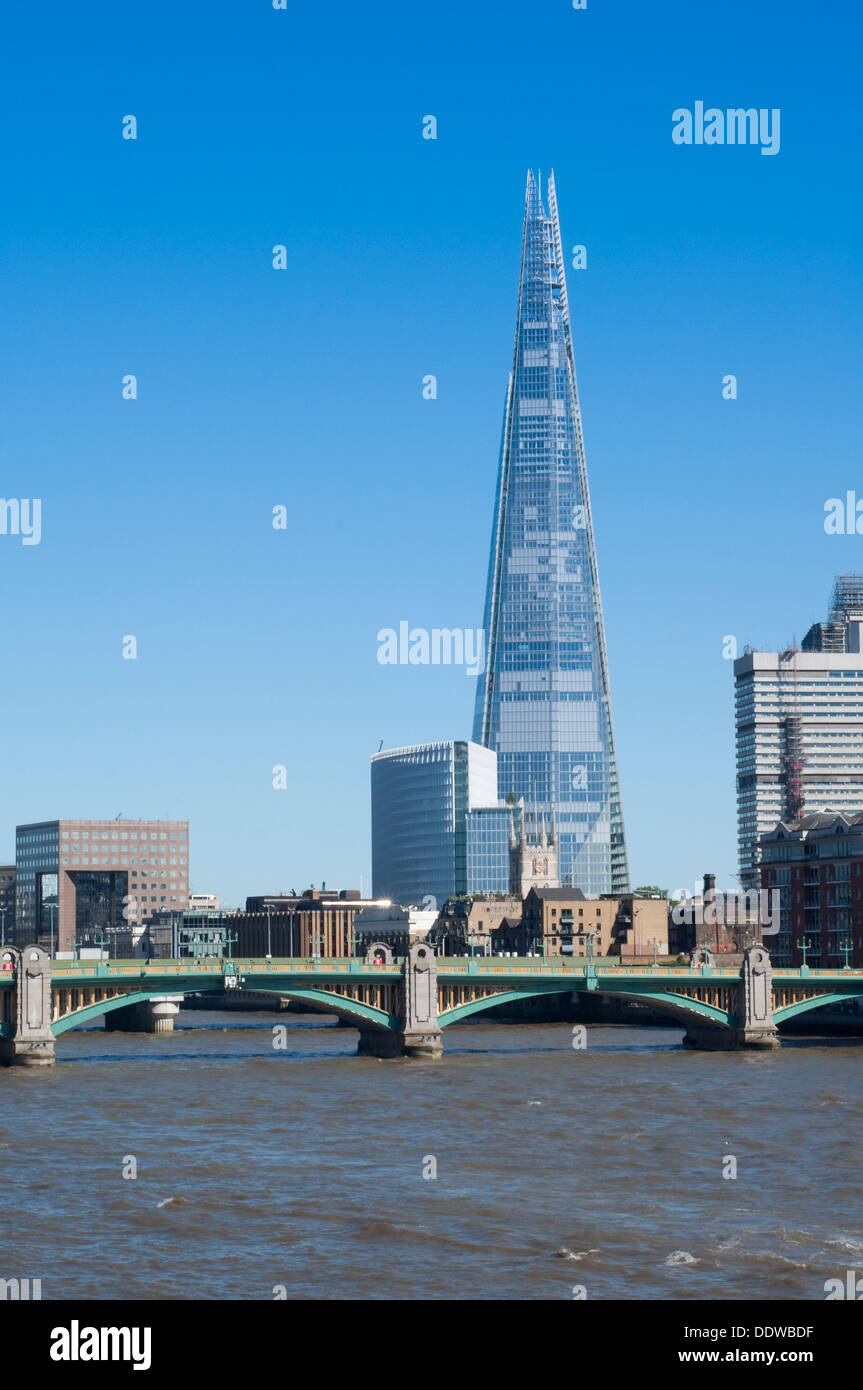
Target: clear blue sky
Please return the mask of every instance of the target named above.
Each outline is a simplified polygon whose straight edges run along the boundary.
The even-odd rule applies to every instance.
[[[555,167],[565,246],[587,245],[588,269],[568,275],[609,650],[623,804],[633,880],[681,887],[709,868],[725,882],[736,864],[731,665],[722,659],[722,636],[773,648],[823,616],[834,571],[863,569],[863,539],[823,534],[824,500],[862,486],[861,440],[860,9],[850,3],[764,0],[718,6],[609,0],[497,3],[271,5],[271,0],[76,5],[9,0],[0,31],[2,330],[0,334],[0,494],[43,499],[43,542],[30,548],[1,535],[3,739],[0,860],[13,856],[15,823],[60,815],[189,817],[193,887],[237,902],[249,891],[369,884],[368,755],[383,746],[470,735],[475,681],[458,668],[379,666],[376,633],[388,625],[475,627],[481,624],[503,396],[511,359],[525,172]],[[781,108],[781,151],[673,145],[671,111],[695,104]],[[271,269],[273,244],[288,245],[289,270]],[[124,374],[138,375],[139,400],[121,400]],[[121,140],[121,118],[137,115],[138,142]],[[438,141],[420,139],[423,115],[438,117]],[[724,374],[738,375],[739,400],[722,400]],[[438,400],[421,399],[423,374],[438,376]],[[272,530],[272,506],[288,506],[288,531]],[[287,766],[288,791],[272,790],[272,765]],[[138,637],[138,661],[121,659],[123,635]]]

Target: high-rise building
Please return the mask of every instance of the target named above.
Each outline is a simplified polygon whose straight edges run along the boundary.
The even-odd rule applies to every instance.
[[[830,811],[853,816],[863,810],[863,576],[836,576],[828,621],[811,626],[799,651],[794,645],[777,654],[749,648],[734,662],[737,757],[738,849],[741,881],[747,888],[759,886],[758,839],[781,821],[796,823],[802,815]]]
[[[15,942],[15,881],[16,877],[14,865],[0,866],[0,938],[3,944]]]
[[[55,950],[67,951],[73,947],[98,944],[103,937],[110,950],[112,932],[139,934],[145,921],[159,910],[184,910],[188,900],[188,822],[118,820],[57,820],[18,826],[16,830],[16,942],[22,946],[38,940],[52,942]]]
[[[373,897],[390,899],[401,906],[439,907],[450,897],[468,891],[468,811],[477,807],[497,808],[496,758],[493,751],[467,741],[431,743],[381,752],[372,756],[371,767]],[[509,818],[505,810],[499,812],[492,825],[497,845],[494,862],[498,859],[501,839],[508,855]]]
[[[544,207],[539,180],[528,173],[514,358],[506,399],[485,611],[487,670],[478,685],[473,740],[497,751],[499,795],[524,798],[530,836],[536,838],[543,815],[556,817],[560,881],[592,895],[628,891],[628,870],[614,742],[605,638],[554,176],[548,180],[548,211]]]

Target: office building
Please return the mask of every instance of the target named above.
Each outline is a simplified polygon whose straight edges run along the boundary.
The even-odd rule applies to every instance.
[[[188,898],[189,831],[187,821],[112,820],[56,820],[17,826],[16,833],[16,940],[19,945],[40,941],[64,952],[80,946],[96,947],[103,940],[110,950],[116,938],[129,935],[136,940],[147,918],[160,910],[185,909]]]
[[[468,812],[476,808],[496,808],[500,814],[489,819],[498,843],[495,855],[500,859],[499,840],[504,834],[508,855],[509,819],[506,809],[497,806],[496,754],[491,750],[466,741],[431,743],[381,752],[371,757],[372,878],[374,898],[387,898],[400,905],[436,909],[449,897],[465,893],[468,888]],[[472,823],[472,863],[476,866],[482,855],[477,845],[480,827]]]
[[[737,757],[738,850],[741,882],[746,888],[759,886],[758,838],[784,820],[792,824],[808,813],[839,812],[852,816],[863,809],[863,576],[844,575],[836,577],[828,621],[812,625],[799,651],[794,645],[779,653],[761,652],[749,646],[734,663]]]
[[[12,944],[15,940],[15,885],[16,873],[14,865],[0,866],[0,942]]]
[[[485,611],[486,671],[478,683],[473,739],[497,753],[499,795],[524,800],[531,843],[539,836],[542,817],[555,815],[560,881],[591,895],[629,890],[628,869],[613,731],[607,655],[561,237],[553,175],[548,182],[546,211],[539,181],[528,174],[514,357],[505,407]]]

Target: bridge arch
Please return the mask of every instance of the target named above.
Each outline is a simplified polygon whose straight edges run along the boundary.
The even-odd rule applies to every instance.
[[[347,1022],[366,1028],[371,1027],[389,1030],[397,1027],[398,1021],[395,1016],[377,1007],[320,989],[295,987],[262,988],[259,984],[255,989],[236,991],[240,993],[270,993],[303,1001],[336,1014]],[[170,993],[184,996],[210,993],[223,997],[223,986],[220,978],[209,990],[198,985],[193,989],[166,989],[164,984],[145,990],[135,990],[86,1005],[51,1023],[51,1032],[56,1037],[73,1028],[97,1019],[113,1011]]]
[[[365,1029],[371,1027],[389,1031],[396,1029],[401,1025],[397,1016],[377,1007],[324,989],[283,986],[263,988],[259,985],[249,992],[277,994],[280,998],[288,998],[306,1002],[319,1009],[336,1014],[346,1022]]]
[[[845,991],[838,991],[813,995],[781,1008],[774,1008],[773,1015],[773,1023],[780,1024],[801,1014],[824,1006],[861,998],[860,989]]]
[[[136,990],[97,1001],[79,1008],[52,1022],[51,1031],[55,1037],[81,1024],[95,1020],[117,1009],[147,1001],[155,997],[164,997],[166,993],[186,996],[192,994],[222,992],[221,981],[211,989],[178,989],[166,990],[164,986],[143,990]]]
[[[439,1026],[443,1028],[503,1003],[517,1002],[524,999],[566,993],[593,994],[635,1002],[650,1003],[660,1010],[669,1014],[684,1025],[695,1016],[715,1025],[733,1027],[735,1020],[729,1012],[687,996],[660,989],[639,991],[604,989],[599,984],[595,990],[574,990],[571,980],[566,985],[504,990],[475,999],[439,1014]]]

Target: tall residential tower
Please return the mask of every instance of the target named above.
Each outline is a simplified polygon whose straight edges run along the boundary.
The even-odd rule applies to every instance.
[[[524,799],[529,835],[538,833],[543,816],[557,823],[560,883],[580,888],[587,896],[628,891],[628,869],[614,743],[606,648],[554,177],[549,177],[546,212],[540,182],[528,173],[514,356],[505,409],[485,611],[488,656],[485,675],[478,686],[473,739],[498,753],[498,795]]]
[[[812,625],[798,650],[794,645],[779,653],[760,652],[748,646],[734,663],[737,755],[738,845],[741,883],[747,888],[759,886],[758,840],[779,823],[796,824],[802,816],[829,811],[853,817],[863,811],[863,574],[836,575],[827,622]]]

